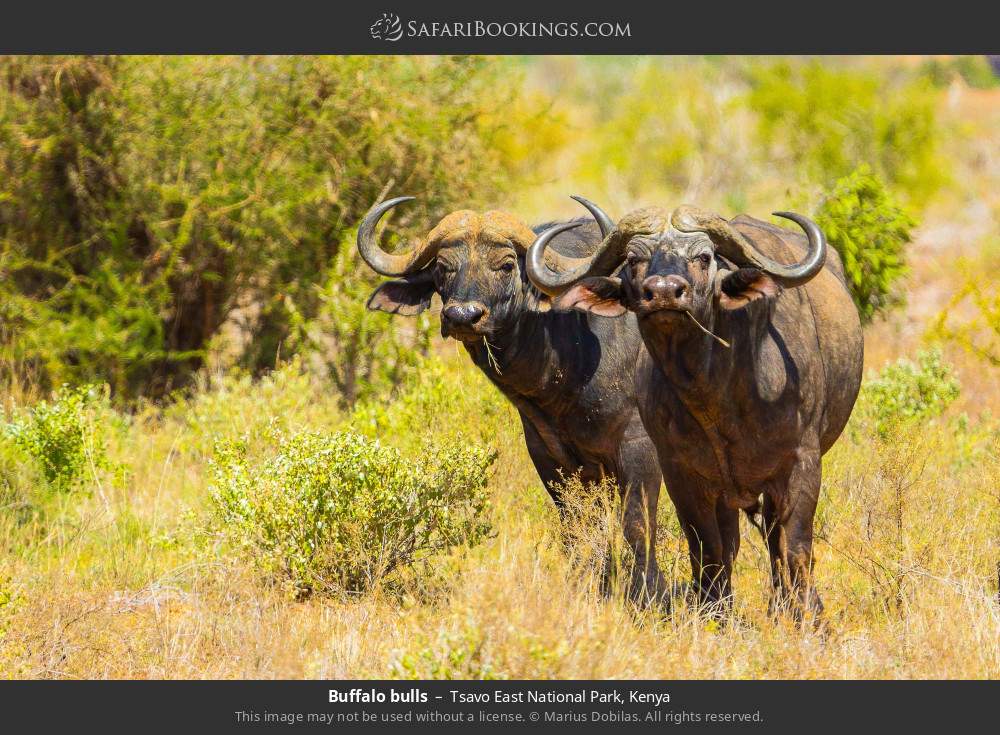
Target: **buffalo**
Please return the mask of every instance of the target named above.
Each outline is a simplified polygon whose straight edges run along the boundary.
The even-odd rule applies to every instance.
[[[863,344],[859,315],[848,292],[841,263],[816,224],[796,213],[774,213],[798,224],[806,236],[742,215],[730,220],[684,205],[671,212],[656,208],[639,210],[624,217],[589,257],[561,258],[557,269],[545,258],[548,243],[573,225],[565,222],[546,229],[529,248],[528,269],[535,286],[556,298],[555,307],[611,317],[635,315],[646,349],[638,362],[635,381],[641,418],[657,449],[664,478],[688,542],[695,586],[701,602],[718,611],[732,606],[731,569],[739,548],[739,510],[763,514],[761,528],[771,557],[772,609],[791,607],[797,618],[809,613],[817,620],[823,606],[813,583],[813,521],[821,485],[821,459],[842,432],[857,397],[862,376]]]
[[[634,381],[636,361],[643,349],[636,318],[608,320],[576,312],[561,313],[550,310],[550,299],[532,286],[525,274],[525,255],[538,233],[548,225],[533,230],[513,216],[502,212],[455,211],[442,219],[423,240],[392,254],[380,248],[375,226],[387,211],[412,197],[398,197],[373,206],[358,228],[357,245],[363,260],[379,274],[396,278],[379,285],[368,300],[368,308],[408,316],[427,310],[435,293],[441,298],[441,335],[459,340],[475,364],[519,411],[529,456],[559,511],[565,507],[559,489],[563,478],[578,473],[584,482],[613,478],[623,497],[623,533],[636,558],[629,583],[629,597],[641,604],[664,600],[665,585],[655,558],[656,509],[662,480],[655,449],[639,418]],[[563,257],[577,257],[593,251],[614,224],[594,208],[596,223],[576,220],[574,232],[556,236],[549,257],[555,268]]]

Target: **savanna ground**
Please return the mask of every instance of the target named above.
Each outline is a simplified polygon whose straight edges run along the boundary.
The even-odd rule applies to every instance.
[[[437,315],[406,323],[356,310],[376,280],[350,281],[362,268],[348,246],[335,254],[306,327],[283,331],[286,348],[266,365],[246,360],[247,344],[271,333],[245,324],[278,308],[234,288],[191,380],[167,395],[162,380],[119,369],[111,358],[95,367],[43,351],[65,332],[78,341],[91,333],[23,318],[39,334],[34,361],[24,344],[4,354],[11,369],[2,400],[9,426],[20,426],[60,382],[98,384],[78,412],[82,440],[76,461],[29,448],[10,428],[3,435],[0,529],[0,676],[36,678],[266,678],[437,677],[474,678],[994,678],[1000,675],[1000,377],[995,276],[1000,260],[1000,87],[920,59],[840,60],[743,60],[617,60],[607,69],[573,57],[518,61],[514,95],[503,102],[510,118],[483,135],[499,113],[484,114],[477,132],[521,186],[470,200],[497,203],[531,221],[578,213],[567,194],[583,193],[617,216],[639,204],[691,202],[729,214],[813,209],[836,180],[862,163],[874,168],[915,219],[905,273],[894,274],[893,295],[866,328],[867,385],[850,426],[825,460],[823,492],[816,522],[816,579],[827,609],[823,632],[768,616],[767,554],[756,530],[744,522],[733,621],[720,625],[677,597],[671,615],[633,608],[618,595],[602,596],[597,570],[612,519],[585,502],[564,530],[526,455],[516,413],[472,366],[458,345],[431,338]],[[427,442],[459,441],[497,450],[486,489],[491,533],[480,543],[452,549],[429,571],[355,592],[302,595],[268,574],[210,521],[218,442],[242,437],[250,454],[272,451],[275,426],[287,433],[353,430],[413,455]],[[660,511],[659,559],[666,575],[679,584],[690,577],[686,547],[665,494]],[[397,338],[407,351],[369,340],[373,358],[356,377],[335,360],[348,334],[374,331]],[[212,227],[214,212],[170,243],[180,249]],[[281,250],[265,219],[238,223]],[[933,117],[933,132],[898,122],[922,110]],[[420,185],[459,186],[435,168]],[[850,117],[806,124],[851,103]],[[386,176],[373,193],[408,194]],[[221,208],[232,191],[196,192]],[[777,95],[799,118],[775,111],[767,95]],[[58,467],[75,461],[77,475],[64,478]],[[930,148],[905,137],[934,137]],[[5,253],[18,252],[8,229]],[[786,95],[781,84],[812,91]],[[459,194],[438,205],[465,204]]]

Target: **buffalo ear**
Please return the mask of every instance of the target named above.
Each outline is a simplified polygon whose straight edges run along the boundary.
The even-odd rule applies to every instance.
[[[627,311],[621,301],[622,293],[622,283],[619,277],[592,277],[583,279],[574,285],[555,300],[553,307],[557,310],[567,311],[573,309],[606,317],[617,317],[622,315]]]
[[[733,310],[742,308],[751,302],[761,298],[776,297],[780,292],[780,288],[770,275],[757,268],[741,268],[722,275],[719,291],[719,302],[723,309]]]
[[[388,281],[377,287],[368,300],[367,305],[368,310],[380,311],[407,316],[417,315],[429,307],[435,290],[433,279],[427,274],[422,272],[402,279]]]

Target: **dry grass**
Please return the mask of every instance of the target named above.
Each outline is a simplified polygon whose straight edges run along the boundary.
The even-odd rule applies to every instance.
[[[542,678],[979,678],[1000,676],[1000,603],[996,586],[1000,551],[1000,447],[995,416],[1000,416],[1000,373],[954,347],[945,349],[963,384],[963,394],[943,418],[883,441],[849,430],[826,459],[824,489],[817,521],[817,580],[828,610],[824,635],[769,616],[766,549],[747,523],[735,576],[737,611],[729,626],[704,619],[678,598],[672,616],[633,609],[619,598],[601,597],[596,568],[567,553],[557,529],[556,516],[526,456],[516,416],[456,350],[442,350],[453,384],[462,395],[485,396],[495,411],[485,420],[477,410],[446,419],[471,436],[485,435],[501,449],[493,488],[495,538],[455,559],[445,587],[400,596],[375,594],[348,601],[318,598],[297,602],[260,580],[228,550],[198,532],[207,501],[206,470],[212,435],[252,433],[271,415],[294,427],[330,428],[345,420],[329,392],[290,369],[263,384],[227,383],[225,389],[206,387],[197,401],[176,409],[141,413],[111,444],[110,456],[129,470],[120,482],[97,472],[83,491],[59,498],[34,498],[35,514],[8,505],[0,515],[0,677],[61,678],[266,678],[424,676]],[[995,149],[972,159],[978,167],[951,201],[932,209],[917,238],[908,307],[868,330],[866,363],[874,369],[923,345],[925,326],[960,285],[949,267],[957,249],[974,256],[980,240],[995,231],[999,166]],[[687,555],[668,500],[662,506],[661,564],[676,583],[687,581]],[[1000,124],[996,96],[980,116],[976,140],[996,140]],[[6,395],[7,405],[31,402],[30,389]],[[983,94],[975,93],[968,103],[983,107]]]
[[[117,678],[450,676],[627,678],[714,677],[994,677],[1000,674],[1000,620],[995,577],[1000,551],[1000,464],[995,436],[974,442],[951,430],[948,418],[885,442],[844,437],[828,458],[825,491],[818,519],[818,580],[827,605],[829,627],[824,636],[767,616],[766,553],[755,530],[747,526],[736,575],[738,602],[734,623],[722,626],[701,617],[680,598],[672,615],[636,611],[619,599],[601,597],[595,557],[565,551],[554,515],[513,429],[514,415],[506,408],[495,426],[502,453],[493,483],[496,537],[456,560],[446,586],[427,594],[367,596],[350,602],[319,598],[298,603],[262,581],[213,540],[199,537],[198,512],[205,504],[205,455],[201,434],[184,416],[160,417],[137,422],[114,453],[132,469],[126,486],[76,495],[47,505],[44,528],[3,524],[3,579],[14,600],[3,608],[0,671],[15,677]],[[686,554],[668,503],[664,507],[660,554],[665,571],[679,583],[688,579]],[[214,425],[215,432],[253,430],[242,418],[253,388],[227,398],[229,425]],[[323,412],[318,398],[285,409],[292,424]],[[486,391],[483,381],[455,355],[450,362],[460,380]],[[587,541],[589,530],[576,528],[577,537]]]

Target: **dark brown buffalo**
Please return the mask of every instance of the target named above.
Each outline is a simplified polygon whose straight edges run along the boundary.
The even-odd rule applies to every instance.
[[[640,210],[623,218],[590,258],[563,259],[555,270],[545,260],[546,244],[567,225],[554,226],[540,236],[529,252],[529,271],[537,287],[559,297],[555,306],[607,316],[635,314],[648,354],[638,362],[636,382],[643,422],[657,447],[664,478],[688,540],[696,587],[704,602],[731,602],[731,569],[739,547],[739,509],[757,510],[762,495],[763,528],[770,555],[775,604],[793,602],[796,613],[822,611],[821,601],[812,584],[813,520],[821,485],[821,458],[843,431],[859,391],[864,347],[858,314],[845,285],[842,266],[816,225],[798,214],[777,213],[801,226],[807,237],[743,215],[729,221],[687,206],[670,213],[657,209]]]
[[[652,443],[639,418],[634,384],[635,364],[643,346],[634,316],[611,321],[580,313],[550,311],[548,297],[533,288],[525,275],[525,254],[537,233],[508,213],[460,211],[448,215],[422,240],[399,254],[386,253],[378,244],[374,229],[388,210],[411,197],[401,197],[373,206],[359,226],[357,245],[363,258],[378,274],[401,277],[381,284],[369,299],[368,308],[412,316],[427,308],[436,292],[442,300],[441,335],[460,340],[471,358],[519,411],[529,454],[542,481],[560,510],[564,507],[556,484],[578,471],[585,482],[611,476],[624,496],[624,535],[637,558],[630,584],[630,597],[639,602],[662,598],[664,585],[653,547],[661,475]],[[556,239],[552,259],[559,260],[558,251],[579,256],[593,251],[613,222],[599,219],[601,229],[592,221]]]

